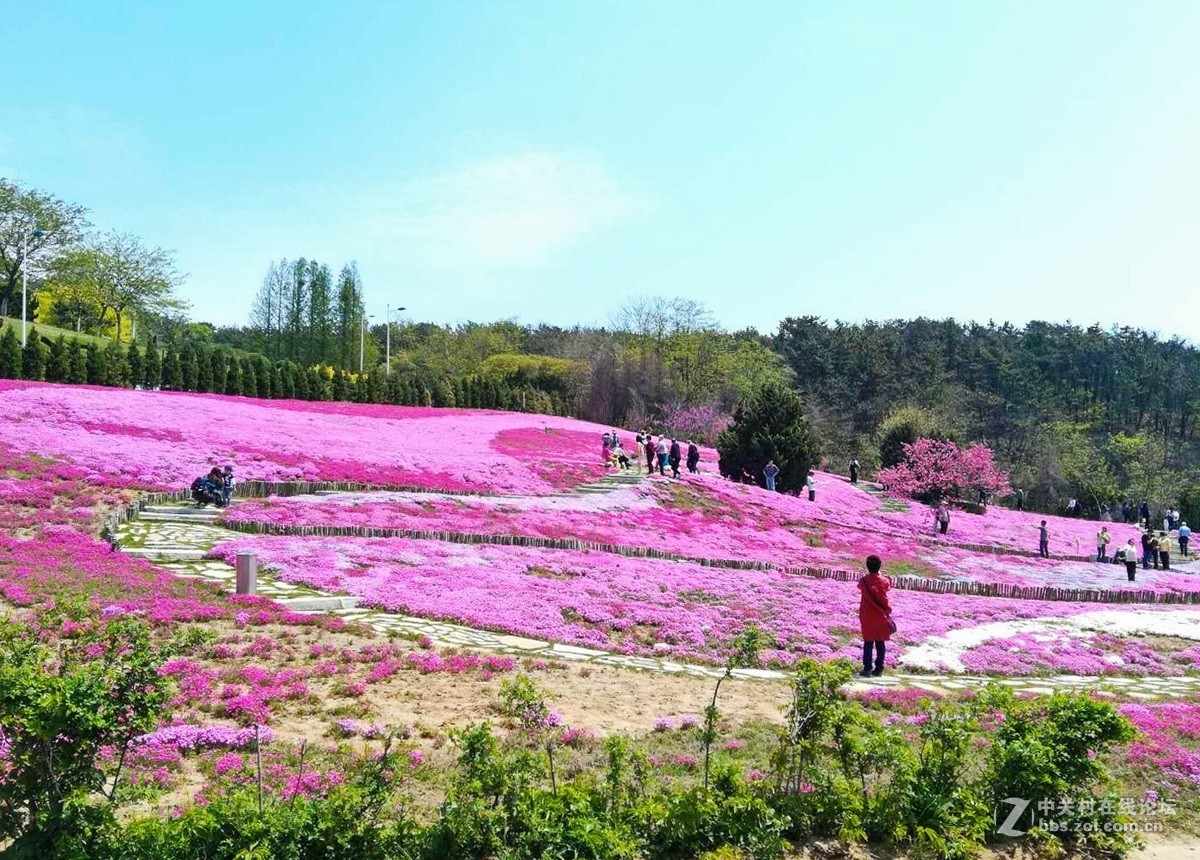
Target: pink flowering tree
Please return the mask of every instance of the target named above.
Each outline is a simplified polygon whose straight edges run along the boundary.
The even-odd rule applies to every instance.
[[[920,438],[903,446],[904,458],[896,465],[879,471],[876,477],[889,491],[924,501],[932,501],[970,497],[982,492],[989,496],[1004,495],[1010,493],[1009,475],[996,465],[992,451],[987,445],[976,443],[962,449],[954,442],[925,438]]]
[[[681,439],[687,439],[710,445],[714,444],[718,435],[731,424],[731,416],[713,403],[687,407],[674,404],[667,404],[661,408],[662,418],[661,423],[667,433]]]

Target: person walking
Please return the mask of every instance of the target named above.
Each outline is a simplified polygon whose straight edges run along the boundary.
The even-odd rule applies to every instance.
[[[643,433],[640,432],[635,435],[635,459],[639,464],[644,455],[644,444],[645,438]]]
[[[1046,558],[1050,557],[1048,546],[1049,542],[1049,534],[1046,520],[1042,520],[1039,529],[1039,549],[1038,553],[1040,557]]]
[[[1107,562],[1107,547],[1111,539],[1110,533],[1105,525],[1097,535],[1097,553],[1096,562]]]
[[[1137,561],[1137,548],[1133,538],[1130,538],[1121,551],[1127,574],[1127,578],[1130,583],[1136,581]]]
[[[892,616],[892,607],[888,598],[891,583],[880,574],[882,562],[878,556],[872,555],[866,559],[867,575],[857,582],[861,595],[859,613],[861,633],[863,637],[862,677],[879,676],[883,675],[886,652],[886,643],[896,628]]]
[[[1152,536],[1148,531],[1144,531],[1141,537],[1142,559],[1142,569],[1147,571],[1150,567],[1150,562],[1153,554],[1152,541]]]
[[[682,459],[681,447],[676,439],[672,438],[669,450],[668,461],[674,478],[680,477],[680,467]]]
[[[808,493],[808,499],[811,503],[815,501],[815,484],[813,472],[810,471],[807,476],[806,481],[806,485]]]
[[[1157,543],[1158,561],[1163,571],[1170,571],[1170,553],[1171,543],[1170,534],[1165,531],[1159,537]]]
[[[771,492],[776,492],[776,480],[779,470],[773,459],[768,461],[763,470],[763,474],[766,482],[766,489]]]
[[[859,462],[856,458],[851,460],[849,467],[850,481],[853,485],[858,483],[859,469]]]
[[[1129,523],[1132,515],[1132,509],[1130,503],[1127,501],[1122,504],[1122,522]]]
[[[687,441],[687,468],[690,473],[698,473],[698,464],[700,460],[700,454],[698,446],[693,441]]]
[[[947,534],[950,521],[950,513],[945,503],[941,503],[937,509],[936,514],[936,521],[938,533],[943,535]]]
[[[1140,505],[1139,510],[1139,520],[1144,524],[1144,528],[1148,530],[1150,529],[1150,511],[1147,500],[1143,500]]]
[[[1180,554],[1186,558],[1188,555],[1188,547],[1191,531],[1186,522],[1181,522],[1178,535]]]
[[[1013,491],[1014,493],[1016,510],[1020,512],[1024,511],[1025,501],[1025,490],[1018,488]]]
[[[656,453],[656,447],[652,436],[648,432],[645,437],[645,454],[647,474],[653,474],[654,468]]]
[[[665,470],[668,464],[669,455],[668,448],[666,444],[665,437],[660,436],[656,445],[656,453],[658,461],[658,471],[660,475],[665,475]]]

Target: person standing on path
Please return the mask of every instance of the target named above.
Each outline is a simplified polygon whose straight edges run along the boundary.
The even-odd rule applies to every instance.
[[[226,465],[223,470],[223,496],[224,506],[228,507],[231,501],[234,489],[235,480],[232,465]]]
[[[1107,547],[1111,539],[1110,535],[1106,526],[1104,526],[1097,535],[1097,553],[1096,562],[1107,562]]]
[[[1137,548],[1133,538],[1130,538],[1122,550],[1122,554],[1127,574],[1127,578],[1130,583],[1136,581],[1137,559]]]
[[[647,474],[653,474],[656,452],[656,447],[652,436],[647,432],[645,444],[645,456],[646,460]]]
[[[779,472],[779,468],[772,459],[768,461],[763,470],[763,474],[766,482],[766,489],[771,492],[776,492],[776,478]]]
[[[700,454],[698,446],[693,441],[687,441],[687,466],[689,473],[698,473],[698,464],[700,460]]]
[[[1023,489],[1018,488],[1014,492],[1016,510],[1020,512],[1024,511],[1025,499],[1025,493]]]
[[[878,556],[872,555],[866,559],[867,575],[857,583],[861,594],[859,613],[861,633],[863,637],[862,677],[879,676],[883,675],[887,641],[895,630],[895,625],[891,617],[892,609],[888,596],[890,582],[880,574],[882,563]]]
[[[1048,546],[1049,538],[1049,534],[1046,520],[1042,520],[1039,530],[1039,556],[1045,558],[1050,558]]]
[[[950,521],[950,513],[945,503],[940,503],[936,511],[936,524],[938,533],[943,535],[947,534]]]
[[[1186,522],[1181,522],[1178,535],[1179,546],[1181,555],[1186,558],[1188,555],[1188,547],[1191,531]]]
[[[660,475],[665,475],[665,470],[668,464],[669,455],[665,437],[660,436],[656,446],[656,452],[658,463],[658,471]]]
[[[808,493],[808,499],[811,503],[815,501],[815,482],[813,473],[810,471],[807,476],[806,481],[806,485]]]
[[[850,483],[854,484],[858,484],[859,466],[859,461],[856,459],[852,459],[849,466]]]
[[[1141,540],[1142,554],[1142,570],[1149,570],[1151,558],[1153,554],[1152,539],[1150,532],[1147,531],[1142,534]]]
[[[1147,500],[1143,500],[1140,505],[1139,510],[1139,520],[1144,524],[1144,528],[1148,530],[1150,529],[1150,512]]]
[[[680,477],[680,466],[682,459],[681,447],[676,439],[673,438],[670,445],[668,459],[674,478]]]
[[[1165,531],[1159,536],[1157,543],[1158,561],[1161,565],[1161,569],[1165,571],[1170,571],[1170,553],[1171,543],[1170,534]]]

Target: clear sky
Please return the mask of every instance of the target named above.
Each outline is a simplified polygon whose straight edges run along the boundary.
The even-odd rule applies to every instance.
[[[0,173],[91,207],[95,226],[129,231],[177,253],[196,318],[241,323],[270,260],[306,255],[332,264],[357,259],[371,313],[403,303],[413,318],[445,322],[505,318],[566,324],[604,322],[629,295],[682,295],[704,301],[726,326],[773,330],[782,316],[808,314],[850,320],[918,315],[1021,322],[1032,318],[1130,324],[1200,340],[1200,2],[1180,2],[698,2],[694,0],[493,2],[39,2],[12,5],[4,15]]]

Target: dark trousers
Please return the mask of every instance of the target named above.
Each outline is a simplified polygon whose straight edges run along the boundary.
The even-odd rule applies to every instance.
[[[808,490],[808,500],[811,502],[815,501],[815,490]]]
[[[687,462],[687,465],[689,472],[694,473],[698,472],[698,460],[689,459]]]
[[[652,473],[654,469],[655,454],[653,449],[647,449],[646,454],[646,460],[648,473]]]
[[[1159,552],[1158,554],[1161,565],[1161,570],[1170,570],[1169,561],[1169,551],[1165,552]]]
[[[1100,545],[1097,550],[1097,555],[1096,562],[1103,562],[1107,561],[1106,548]]]
[[[680,461],[676,459],[673,459],[668,462],[673,473],[673,477],[678,478],[680,473],[679,471]]]
[[[1185,536],[1179,538],[1179,542],[1180,550],[1181,554],[1185,556],[1188,554],[1188,549],[1189,537]]]
[[[942,535],[947,534],[949,522],[947,521],[939,521],[938,526],[939,531]]]
[[[1150,567],[1151,557],[1155,554],[1149,549],[1143,549],[1142,568],[1147,571]]]
[[[852,469],[850,472],[850,482],[856,484],[858,481],[858,473],[856,469]]]
[[[1042,541],[1039,545],[1039,556],[1046,558],[1050,556],[1048,548],[1048,543]]]
[[[1126,561],[1125,564],[1128,581],[1133,582],[1136,578],[1137,563],[1134,559],[1133,561]]]
[[[865,641],[863,645],[863,673],[871,673],[873,668],[875,672],[882,673],[884,665],[886,650],[886,642],[881,640],[876,641]],[[874,665],[872,668],[872,651],[874,651]]]

